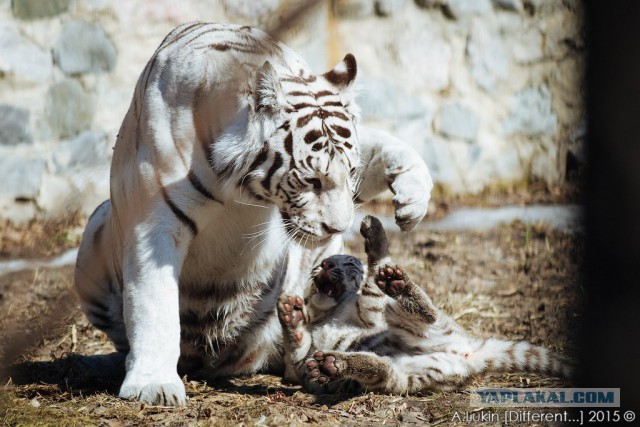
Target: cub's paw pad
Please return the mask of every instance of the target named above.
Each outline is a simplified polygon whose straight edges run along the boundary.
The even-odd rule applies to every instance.
[[[304,317],[303,308],[304,301],[301,297],[295,296],[282,296],[278,303],[278,310],[279,318],[282,324],[288,327],[295,328]]]
[[[321,351],[318,351],[313,354],[313,357],[306,362],[307,372],[310,379],[320,384],[324,384],[330,381],[332,377],[335,377],[338,373],[338,369],[336,366],[336,360],[335,356],[327,354]]]
[[[408,278],[402,268],[398,266],[394,267],[390,265],[385,265],[384,267],[380,267],[375,279],[377,286],[389,296],[395,296],[405,288],[407,284]]]

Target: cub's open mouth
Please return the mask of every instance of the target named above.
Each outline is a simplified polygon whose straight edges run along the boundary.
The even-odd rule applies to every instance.
[[[313,281],[319,293],[335,299],[341,296],[344,290],[342,285],[338,279],[332,275],[331,267],[327,267],[325,261],[322,268],[313,276]]]
[[[325,270],[319,272],[314,279],[314,282],[317,288],[319,293],[326,295],[330,297],[337,297],[337,291],[336,287],[335,282],[333,282],[330,276]]]

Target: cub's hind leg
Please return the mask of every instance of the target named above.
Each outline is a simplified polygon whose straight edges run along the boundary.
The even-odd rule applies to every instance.
[[[304,305],[303,298],[298,296],[284,295],[280,299],[277,306],[279,320],[283,330],[284,346],[285,373],[284,377],[289,380],[300,382],[302,379],[304,367],[304,362],[309,353],[312,342],[311,334],[306,329],[306,323],[308,319]]]
[[[359,352],[332,352],[316,351],[306,362],[306,369],[305,386],[315,391],[321,386],[327,387],[337,382],[354,381],[361,387],[368,390],[387,390],[389,382],[393,380],[395,371],[389,358],[379,356],[373,353]]]
[[[415,393],[425,391],[457,389],[471,378],[472,374],[464,361],[454,359],[441,352],[418,356],[382,357],[372,353],[360,352],[332,352],[316,351],[306,363],[307,372],[305,386],[312,391],[324,390],[341,381],[349,380],[357,382],[364,390],[376,390],[388,393]]]
[[[122,285],[114,273],[112,250],[114,243],[112,239],[110,220],[111,205],[109,199],[100,205],[91,216],[82,237],[74,273],[74,282],[75,288],[81,302],[81,308],[90,322],[97,328],[105,332],[113,343],[118,352],[126,353],[130,350],[123,318],[122,301]]]

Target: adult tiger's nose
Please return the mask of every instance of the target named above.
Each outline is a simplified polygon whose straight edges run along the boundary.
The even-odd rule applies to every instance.
[[[340,230],[332,227],[326,224],[327,223],[322,223],[322,226],[324,230],[327,234],[335,234],[341,232],[345,230]]]
[[[335,267],[335,264],[332,262],[327,260],[323,260],[325,261],[322,261],[321,266],[323,270],[327,270],[331,269]]]

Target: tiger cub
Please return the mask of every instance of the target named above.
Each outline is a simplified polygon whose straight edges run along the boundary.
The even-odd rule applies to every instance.
[[[571,366],[565,358],[547,349],[524,342],[515,342],[492,338],[483,339],[470,336],[450,317],[435,306],[430,298],[409,276],[403,268],[392,263],[385,233],[379,220],[368,215],[362,222],[360,231],[365,239],[365,249],[368,256],[368,271],[365,280],[362,263],[352,256],[334,254],[314,269],[306,297],[283,295],[278,304],[279,317],[285,336],[286,377],[299,382],[311,392],[334,390],[347,385],[390,393],[408,393],[456,389],[466,384],[473,376],[493,372],[520,371],[540,372],[567,377],[571,375]]]

